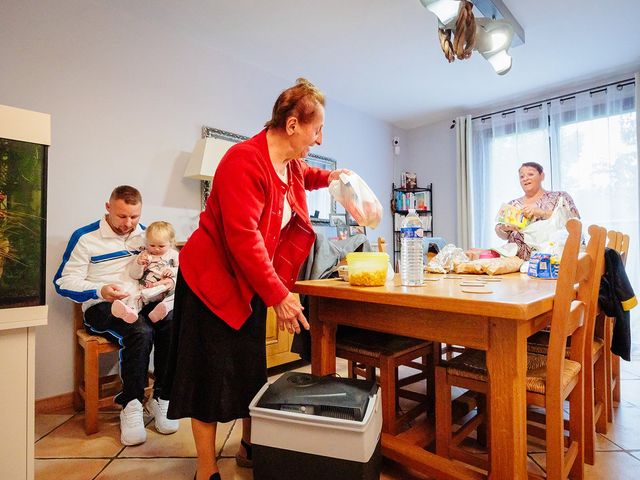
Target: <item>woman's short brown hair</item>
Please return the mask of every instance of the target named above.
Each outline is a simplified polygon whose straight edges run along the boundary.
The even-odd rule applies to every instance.
[[[324,94],[315,86],[310,82],[304,78],[298,78],[295,85],[283,91],[277,99],[274,105],[271,119],[265,123],[265,128],[284,129],[287,119],[292,116],[296,117],[300,123],[308,123],[313,119],[319,105],[325,106],[325,101]]]
[[[537,173],[541,174],[543,173],[543,169],[542,165],[536,162],[524,162],[519,168],[519,170],[524,167],[536,168],[535,169],[539,172]]]

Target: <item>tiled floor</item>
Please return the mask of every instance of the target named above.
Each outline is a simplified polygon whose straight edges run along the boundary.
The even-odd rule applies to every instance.
[[[35,471],[37,480],[102,480],[121,479],[132,480],[158,478],[173,480],[192,480],[195,469],[195,453],[189,420],[182,420],[180,429],[175,435],[159,435],[154,429],[152,420],[147,426],[148,439],[145,444],[133,447],[122,447],[119,441],[119,417],[117,412],[101,414],[101,432],[88,437],[83,432],[83,413],[58,412],[54,414],[36,415]],[[640,354],[630,363],[622,362],[622,403],[615,411],[615,422],[610,425],[607,435],[598,434],[596,464],[592,466],[586,465],[586,479],[638,479],[640,467]],[[241,421],[218,425],[217,450],[220,456],[218,463],[223,480],[249,480],[253,478],[251,470],[236,467],[234,457],[241,437]],[[425,477],[409,471],[390,461],[384,461],[382,478],[386,480],[421,480]],[[544,442],[533,440],[529,444],[529,470],[542,475],[545,464]],[[346,365],[340,361],[338,370],[343,376],[346,372]],[[309,371],[308,365],[297,370]]]

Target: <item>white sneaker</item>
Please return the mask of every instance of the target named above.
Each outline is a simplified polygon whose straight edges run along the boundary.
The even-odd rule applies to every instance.
[[[152,397],[147,403],[147,409],[151,416],[153,416],[156,429],[159,433],[166,434],[173,434],[178,430],[179,424],[179,420],[167,419],[167,413],[169,405],[169,400],[157,399]]]
[[[141,402],[135,398],[127,404],[120,413],[121,443],[126,446],[137,445],[145,442],[147,437],[143,417],[143,408]]]

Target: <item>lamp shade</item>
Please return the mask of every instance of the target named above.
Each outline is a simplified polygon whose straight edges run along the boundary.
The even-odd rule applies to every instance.
[[[211,180],[215,172],[220,161],[230,147],[236,143],[223,139],[211,137],[207,137],[198,140],[185,170],[184,177],[200,180]]]

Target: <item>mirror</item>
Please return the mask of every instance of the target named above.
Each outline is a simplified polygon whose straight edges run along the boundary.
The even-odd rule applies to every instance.
[[[307,203],[310,216],[312,223],[317,224],[324,224],[329,225],[331,215],[336,213],[336,202],[330,194],[328,188],[323,188],[312,191],[307,191]],[[336,170],[336,161],[329,158],[313,154],[309,154],[304,160],[311,166],[329,170]]]
[[[329,225],[330,216],[336,212],[336,203],[329,193],[328,189],[325,188],[312,191],[307,191],[307,201],[310,217],[313,224]],[[250,138],[245,136],[214,128],[203,126],[202,133],[203,138],[211,137],[215,138],[219,138],[237,143]],[[304,160],[311,166],[331,170],[335,170],[337,165],[336,161],[330,158],[310,153]],[[210,191],[210,181],[202,181],[202,209],[204,209],[204,205]]]

